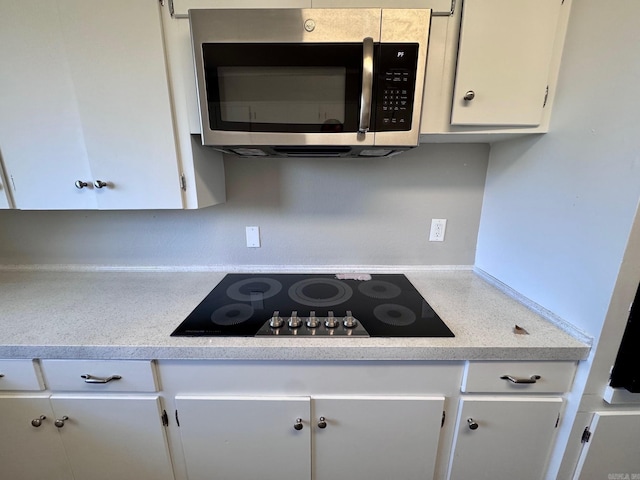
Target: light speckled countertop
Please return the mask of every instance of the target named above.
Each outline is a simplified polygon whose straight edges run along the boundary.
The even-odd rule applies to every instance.
[[[187,359],[339,360],[581,360],[588,356],[589,346],[570,335],[488,283],[471,271],[441,271],[405,272],[407,276],[454,333],[456,338],[293,338],[169,337],[171,333],[223,277],[225,273],[209,272],[134,272],[101,271],[92,272],[0,270],[0,358]],[[513,330],[515,323],[525,328],[530,335],[514,335]]]

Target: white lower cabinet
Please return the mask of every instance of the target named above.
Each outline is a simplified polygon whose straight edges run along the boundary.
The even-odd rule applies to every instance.
[[[177,396],[176,402],[188,480],[223,479],[299,480],[303,479],[328,480],[347,477],[353,480],[369,480],[399,478],[406,480],[420,480],[433,478],[445,397],[425,397],[335,396],[317,397]]]
[[[453,450],[450,461],[449,480],[481,479],[492,480],[501,479],[540,480],[545,475],[564,400],[560,397],[520,397],[494,396],[472,397],[462,398],[459,409],[457,429],[455,433]]]
[[[19,394],[0,397],[0,468],[3,478],[15,480],[169,480],[173,479],[173,472],[162,422],[159,397],[123,395],[114,396],[78,395]]]
[[[48,395],[20,394],[11,396],[7,395],[0,396],[0,477],[13,480],[69,480],[73,479],[66,457],[64,448],[54,425],[55,416],[50,403]]]
[[[463,367],[461,362],[362,361],[181,361],[158,361],[159,378],[171,421],[167,430],[173,455],[175,475],[178,480],[336,480],[340,479],[359,480],[442,480],[445,476]]]
[[[583,437],[584,445],[573,480],[592,480],[612,478],[629,480],[640,478],[640,411],[603,411],[595,413],[593,420],[587,430],[588,434]]]
[[[313,455],[313,478],[317,480],[330,480],[348,477],[352,480],[385,480],[389,479],[420,480],[433,478],[445,400],[442,396],[422,397],[397,397],[334,397],[312,399]],[[322,429],[323,421],[327,425]]]
[[[164,430],[159,396],[145,396],[123,395],[114,396],[80,395],[52,395],[51,402],[59,425],[57,429],[65,449],[73,475],[75,480],[169,480],[173,479],[173,472]]]

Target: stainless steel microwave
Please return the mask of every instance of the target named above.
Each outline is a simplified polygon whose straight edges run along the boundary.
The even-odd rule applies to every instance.
[[[418,142],[431,11],[426,9],[194,9],[189,14],[201,120],[202,143],[240,156],[388,156],[416,146]]]

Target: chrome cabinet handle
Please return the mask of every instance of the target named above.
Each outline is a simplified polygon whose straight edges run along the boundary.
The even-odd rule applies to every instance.
[[[473,430],[477,430],[479,426],[477,422],[472,418],[468,418],[467,421],[469,429]]]
[[[500,378],[504,380],[507,380],[512,383],[517,384],[534,384],[542,377],[539,375],[533,375],[528,378],[516,377],[509,375],[504,375],[500,377]]]
[[[42,421],[46,419],[46,415],[42,415],[38,418],[36,418],[31,421],[31,425],[34,427],[40,427],[42,423]]]
[[[81,189],[82,189],[89,186],[90,185],[86,182],[79,180],[78,179],[75,183],[76,188]]]
[[[97,180],[94,182],[94,186],[99,189],[106,187],[107,187],[107,183],[103,181],[99,180]]]
[[[326,428],[327,425],[325,417],[321,416],[322,417],[319,417],[318,427],[322,429]]]
[[[65,425],[65,421],[69,420],[69,417],[67,416],[62,416],[64,417],[55,420],[54,424],[57,428],[61,428]]]
[[[1,373],[0,374],[0,378],[3,378],[5,375]]]
[[[105,384],[110,382],[113,380],[118,380],[122,378],[120,375],[114,375],[107,377],[96,377],[92,375],[88,374],[81,375],[81,376],[85,381],[85,383],[100,384]]]
[[[466,101],[470,101],[474,99],[475,97],[475,92],[471,90],[466,92],[463,98]]]
[[[366,37],[363,42],[363,65],[362,88],[360,103],[360,110],[359,133],[367,133],[370,128],[372,96],[373,78],[373,66],[374,44],[372,37]]]
[[[295,430],[299,430],[303,429],[302,419],[301,418],[297,418],[296,421],[295,425],[294,423],[294,428]]]

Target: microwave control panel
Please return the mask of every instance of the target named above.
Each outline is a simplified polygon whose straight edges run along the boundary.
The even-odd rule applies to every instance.
[[[418,44],[404,43],[386,43],[379,45],[377,68],[374,81],[375,103],[376,107],[374,123],[376,131],[406,131],[411,130],[414,102],[418,53]]]

